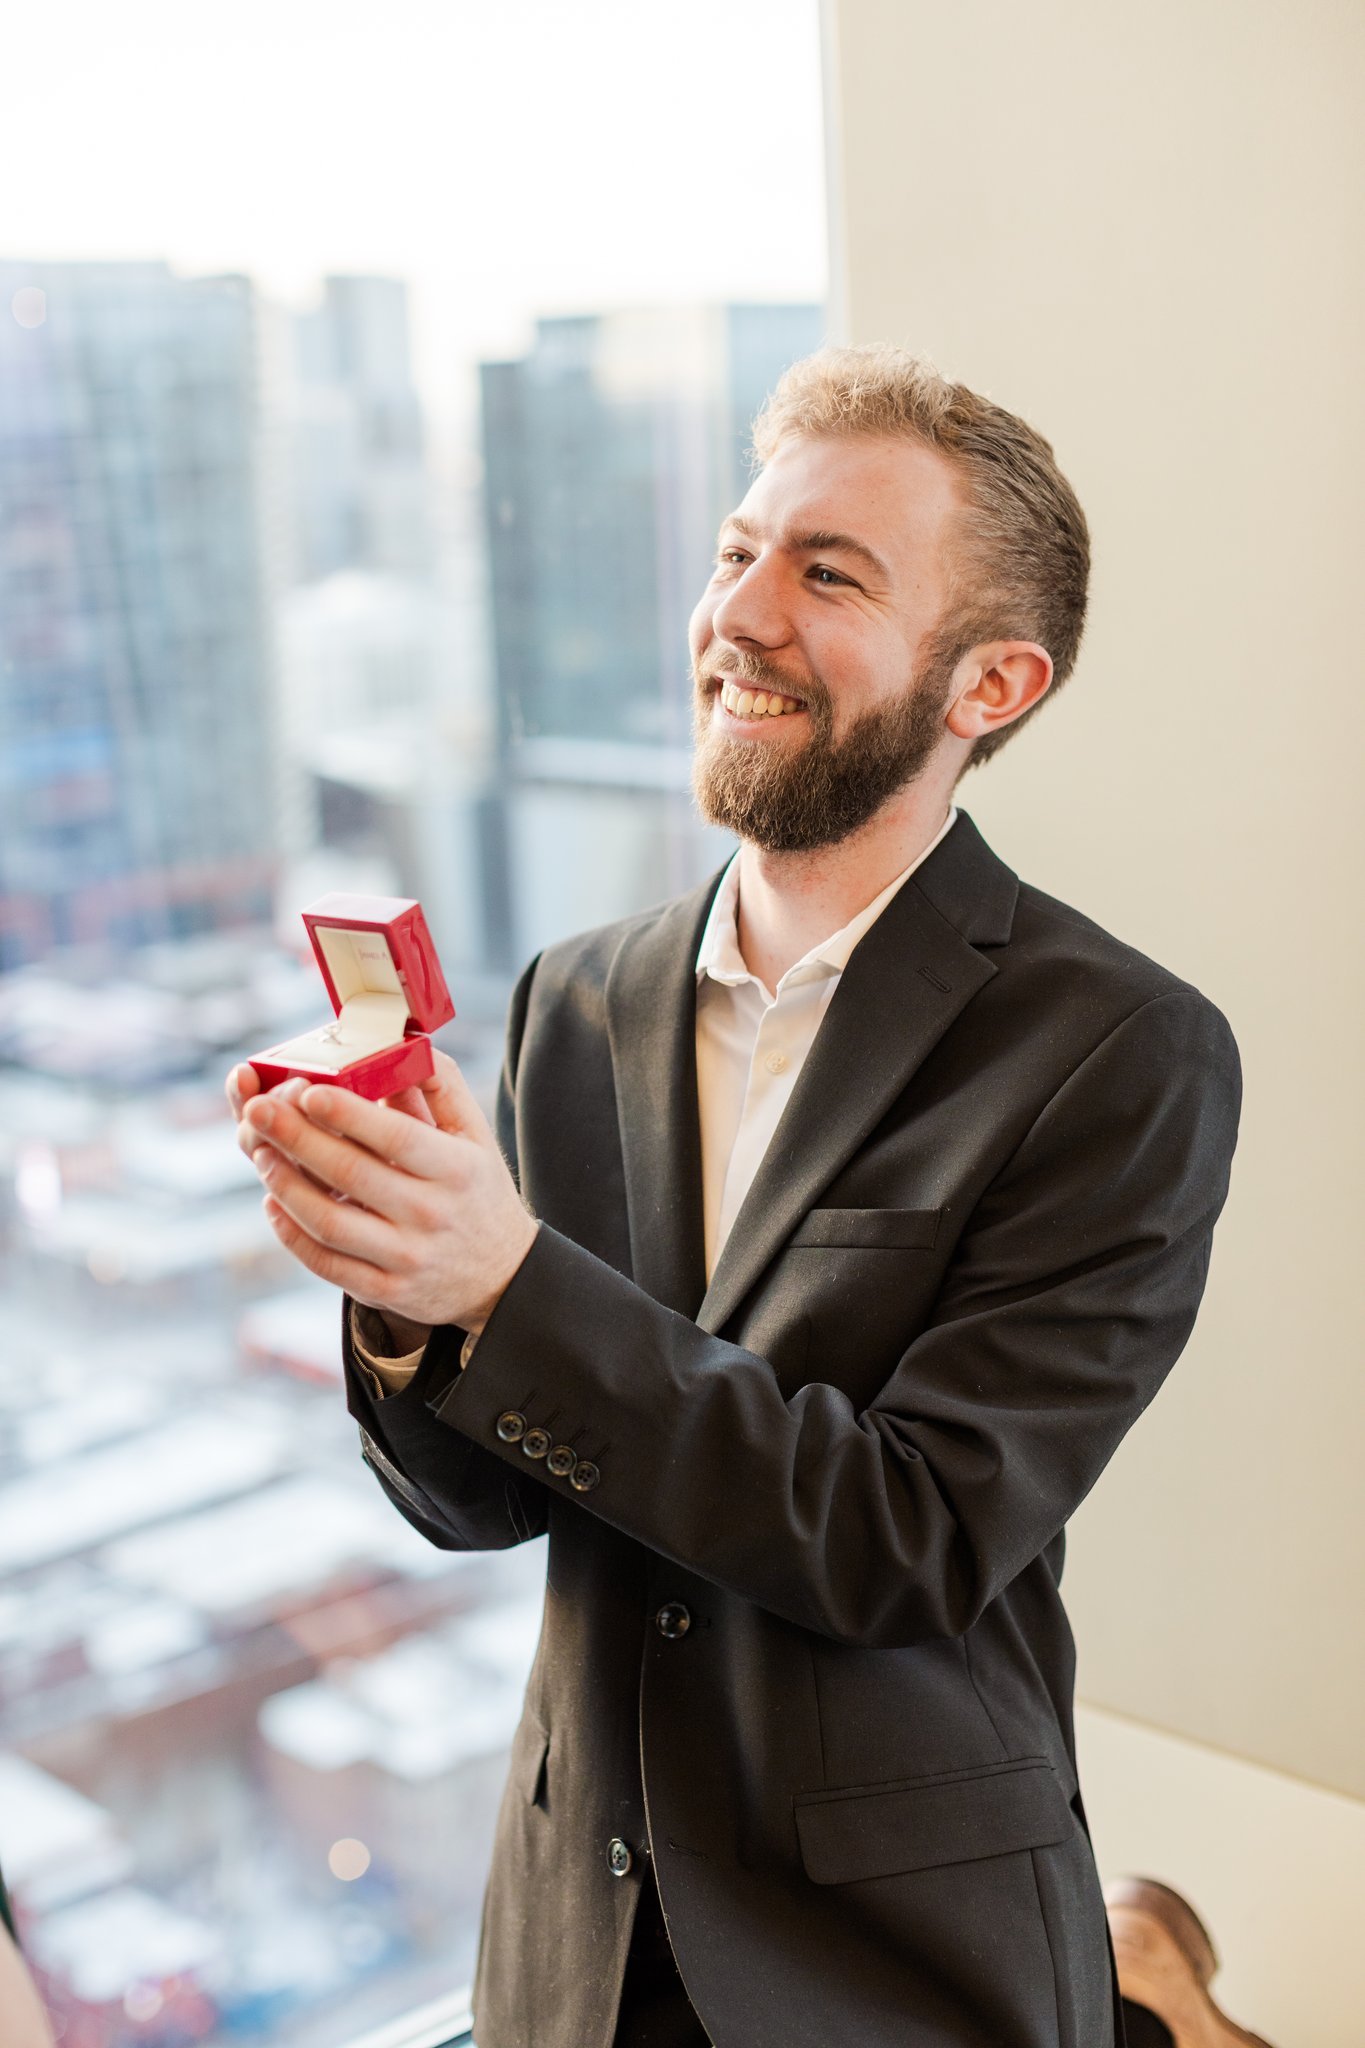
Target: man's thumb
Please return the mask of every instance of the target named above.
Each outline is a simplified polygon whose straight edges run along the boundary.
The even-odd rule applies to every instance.
[[[421,1084],[421,1092],[435,1124],[441,1130],[478,1139],[492,1136],[486,1119],[456,1062],[445,1053],[434,1051],[434,1074]]]

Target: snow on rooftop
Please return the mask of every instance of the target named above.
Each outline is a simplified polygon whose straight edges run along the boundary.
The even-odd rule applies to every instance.
[[[218,1958],[221,1943],[210,1927],[129,1884],[44,1917],[33,1936],[34,1958],[50,1973],[64,1980],[76,1997],[93,2004],[122,1998],[130,1985],[141,1982],[156,1985],[174,1977],[191,1977]]]
[[[339,1385],[343,1380],[339,1300],[336,1290],[318,1281],[254,1303],[238,1319],[236,1334],[242,1351],[255,1359],[311,1379]]]
[[[65,1263],[83,1266],[97,1279],[106,1283],[151,1283],[264,1251],[276,1243],[254,1191],[199,1203],[192,1208],[173,1207],[147,1197],[86,1194],[70,1197],[30,1240],[36,1248]]]
[[[396,1514],[377,1491],[320,1476],[293,1476],[233,1504],[185,1517],[170,1527],[148,1530],[108,1546],[98,1562],[113,1576],[215,1616],[228,1616],[273,1603],[288,1595],[321,1585],[351,1565],[424,1577],[431,1569],[451,1570],[453,1558],[433,1548]]]
[[[210,1634],[201,1615],[182,1602],[154,1598],[130,1603],[89,1629],[82,1640],[89,1668],[109,1679],[151,1670],[203,1646]]]
[[[453,1631],[434,1631],[412,1636],[371,1658],[336,1666],[327,1676],[279,1693],[263,1704],[258,1721],[262,1737],[272,1748],[317,1772],[331,1772],[363,1761],[390,1776],[418,1783],[504,1752],[510,1744],[521,1711],[525,1666],[513,1676],[495,1675],[461,1655]]]
[[[543,1587],[533,1585],[525,1596],[490,1603],[445,1624],[443,1634],[462,1655],[502,1679],[520,1684],[525,1680],[539,1640],[543,1613]]]
[[[238,1146],[234,1123],[226,1116],[203,1124],[179,1127],[146,1120],[145,1113],[135,1121],[129,1119],[118,1133],[116,1147],[118,1162],[132,1182],[163,1192],[196,1199],[230,1194],[247,1187],[259,1188],[254,1166]]]
[[[3,1817],[4,1867],[7,1883],[32,1908],[64,1902],[97,1885],[120,1881],[132,1865],[127,1848],[119,1841],[112,1817],[101,1807],[54,1776],[19,1756],[0,1753],[0,1813]]]
[[[163,1410],[155,1389],[131,1378],[96,1379],[72,1398],[45,1399],[41,1406],[16,1414],[14,1425],[21,1454],[26,1463],[36,1465],[64,1459],[155,1424]]]
[[[288,1445],[284,1430],[221,1415],[203,1414],[178,1419],[124,1443],[9,1482],[0,1495],[0,1574],[18,1571],[78,1553],[129,1531],[263,1484],[283,1466]]]
[[[273,1749],[322,1773],[347,1768],[370,1757],[376,1734],[373,1717],[329,1682],[320,1680],[289,1688],[266,1699],[259,1712],[258,1723],[262,1737]]]
[[[35,1137],[55,1146],[73,1146],[91,1143],[103,1130],[108,1113],[97,1095],[75,1086],[30,1073],[11,1072],[0,1072],[0,1139],[16,1141]]]

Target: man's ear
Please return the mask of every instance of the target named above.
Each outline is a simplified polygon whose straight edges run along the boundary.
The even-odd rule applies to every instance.
[[[960,738],[974,741],[1011,723],[1042,698],[1053,679],[1053,661],[1045,649],[1037,643],[1008,641],[982,644],[972,649],[959,664],[953,679],[953,700],[945,721],[948,730]]]

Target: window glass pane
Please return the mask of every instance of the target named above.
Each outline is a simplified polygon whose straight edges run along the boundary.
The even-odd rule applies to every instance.
[[[717,520],[744,492],[748,419],[781,369],[822,335],[823,218],[815,0],[697,0],[683,13],[609,0],[512,0],[500,11],[392,0],[380,16],[245,0],[231,27],[171,3],[57,4],[10,36],[15,98],[0,134],[0,188],[15,196],[0,254],[0,1866],[62,2039],[81,2048],[243,2041],[331,2048],[468,1982],[492,1827],[539,1617],[544,1546],[478,1556],[438,1550],[400,1517],[364,1465],[340,1389],[339,1298],[277,1248],[221,1100],[228,1065],[330,1015],[298,910],[330,889],[420,897],[459,1011],[439,1038],[491,1104],[511,976],[545,942],[690,886],[729,852],[691,809],[686,618],[706,578]]]

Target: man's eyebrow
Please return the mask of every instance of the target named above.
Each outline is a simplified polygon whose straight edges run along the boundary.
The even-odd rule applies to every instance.
[[[886,563],[867,545],[851,535],[822,529],[800,535],[785,543],[795,551],[811,553],[840,552],[852,555],[866,564],[881,579],[890,580],[890,572]],[[721,532],[734,531],[748,538],[757,538],[754,527],[741,516],[732,515],[723,522]]]

